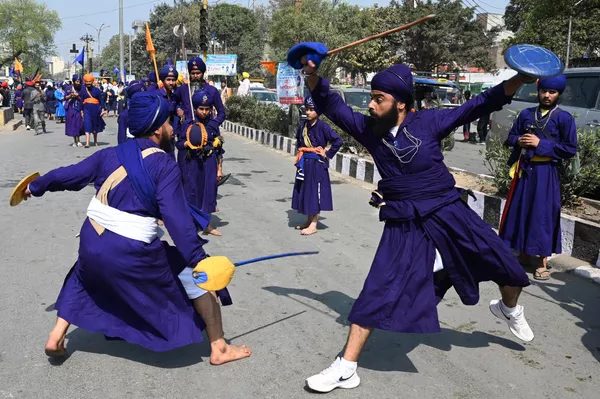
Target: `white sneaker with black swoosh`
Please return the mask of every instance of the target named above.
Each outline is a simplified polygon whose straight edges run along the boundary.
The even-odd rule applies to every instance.
[[[510,313],[505,311],[500,300],[492,300],[490,303],[489,308],[493,315],[497,317],[498,319],[503,320],[508,324],[510,330],[516,337],[525,342],[531,342],[534,338],[534,334],[532,330],[525,319],[523,306],[517,304],[516,311]]]
[[[350,389],[358,387],[360,383],[360,379],[355,370],[344,368],[341,361],[342,357],[337,357],[330,367],[321,372],[321,373],[308,378],[306,382],[309,388],[315,391],[324,393],[329,392],[337,388]]]

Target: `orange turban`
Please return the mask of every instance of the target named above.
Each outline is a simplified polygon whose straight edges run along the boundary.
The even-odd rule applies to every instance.
[[[93,74],[89,73],[83,76],[83,81],[86,82],[93,82],[94,80],[95,79]]]

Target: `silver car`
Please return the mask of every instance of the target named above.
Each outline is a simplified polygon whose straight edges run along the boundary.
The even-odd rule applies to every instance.
[[[565,91],[559,96],[559,107],[575,115],[577,127],[583,129],[600,128],[600,68],[580,68],[566,69],[567,85]],[[504,106],[502,110],[495,112],[491,116],[491,129],[488,137],[498,137],[505,140],[518,114],[522,109],[534,107],[538,105],[536,82],[522,86],[516,93],[511,104]]]
[[[275,105],[279,107],[283,110],[287,112],[289,107],[287,104],[281,104],[278,98],[277,93],[264,89],[255,89],[251,88],[250,91],[251,96],[255,98],[259,102],[265,104]]]

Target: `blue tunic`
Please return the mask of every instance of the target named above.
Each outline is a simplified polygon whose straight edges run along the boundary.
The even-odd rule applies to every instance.
[[[189,84],[183,84],[174,91],[176,102],[176,110],[181,109],[184,111],[185,121],[180,121],[179,125],[174,127],[177,134],[185,133],[187,127],[195,117],[195,111],[192,115],[192,107],[190,103],[189,88]],[[214,99],[214,106],[218,115],[210,120],[208,127],[212,128],[217,131],[226,118],[226,111],[221,99],[219,91],[214,87],[205,82],[204,81],[202,88],[192,93],[192,95],[199,91],[205,90],[211,94]]]
[[[83,122],[83,126],[85,133],[98,133],[103,131],[105,127],[105,123],[101,115],[101,114],[104,109],[105,105],[102,92],[99,88],[95,87],[88,91],[87,87],[84,84],[79,92],[80,98],[83,105],[84,117]],[[98,100],[99,104],[85,103],[85,100],[92,97]]]
[[[71,323],[92,332],[102,333],[111,338],[119,338],[155,351],[166,351],[202,341],[203,321],[196,313],[177,276],[187,266],[192,267],[207,256],[203,249],[204,241],[199,238],[186,204],[178,166],[167,154],[157,153],[144,158],[144,164],[157,187],[157,197],[161,218],[177,248],[157,239],[149,244],[121,236],[106,229],[100,237],[87,218],[80,231],[79,257],[66,279],[55,306],[59,316]],[[49,191],[79,191],[93,182],[97,191],[109,175],[121,165],[113,146],[95,153],[78,164],[53,170],[31,183],[30,188],[33,196],[40,196]],[[111,207],[140,216],[151,216],[134,193],[128,177],[109,192],[108,203]],[[137,139],[142,149],[158,146],[149,139]]]
[[[55,116],[58,117],[65,117],[65,112],[64,99],[65,95],[63,91],[61,89],[57,89],[54,94],[54,95],[56,99],[56,112]]]
[[[369,125],[370,117],[353,111],[339,96],[330,91],[328,81],[323,78],[311,94],[317,108],[341,128],[350,134],[369,150],[382,177],[378,187],[384,192],[385,205],[380,208],[380,217],[385,223],[382,237],[364,286],[349,315],[350,322],[364,326],[399,332],[416,332],[427,333],[440,331],[436,305],[453,285],[464,304],[473,305],[479,301],[478,282],[490,280],[502,285],[523,287],[529,285],[528,277],[510,250],[489,226],[461,200],[452,176],[444,164],[440,141],[456,128],[477,119],[482,115],[500,109],[512,99],[504,95],[503,85],[496,86],[455,109],[422,111],[418,113],[408,113],[395,136],[389,133],[383,138],[378,138]],[[434,278],[433,269],[436,247],[441,255],[445,269]]]
[[[177,155],[177,159],[183,180],[183,185],[186,199],[191,204],[205,212],[210,214],[216,212],[217,200],[217,183],[218,157],[220,153],[213,151],[211,155],[206,156],[201,152],[197,150],[188,150],[184,145],[186,138],[185,134],[187,130],[187,126],[183,133],[179,133],[177,139],[176,146],[178,150]],[[208,135],[208,143],[212,143],[216,137],[220,135],[220,131],[207,130]],[[210,122],[211,118],[205,121],[206,125]]]
[[[81,101],[79,97],[72,97],[65,101],[65,109],[66,113],[65,118],[65,134],[70,137],[78,137],[85,134],[83,130],[83,119],[81,115],[82,107]],[[73,86],[65,86],[65,97],[69,96],[73,94]]]
[[[117,139],[119,145],[127,140],[127,133],[129,117],[128,116],[128,108],[124,108],[119,114],[118,119],[118,126]]]
[[[570,113],[557,107],[543,118],[537,107],[522,110],[514,123],[506,142],[514,148],[509,164],[515,163],[522,151],[517,142],[529,126],[537,126],[530,131],[541,139],[536,148],[527,150],[523,162],[522,174],[516,184],[510,206],[507,213],[503,230],[500,235],[509,246],[520,253],[545,257],[562,252],[560,219],[561,209],[561,197],[559,175],[559,162],[575,156],[577,149],[577,134],[575,120]],[[538,121],[536,125],[536,111]],[[551,159],[539,158],[546,157]]]
[[[311,126],[307,121],[302,123],[299,128],[297,134],[297,141],[296,148],[307,147],[303,136],[304,128],[308,123],[307,134],[312,146],[326,148],[328,143],[332,143],[331,147],[326,153],[326,159],[309,158],[305,157],[303,164],[303,168],[304,180],[295,180],[292,199],[292,209],[296,210],[300,213],[306,215],[314,215],[318,214],[322,211],[333,211],[333,205],[331,185],[328,170],[329,159],[333,158],[342,146],[343,142],[339,135],[324,122],[318,119],[315,124]]]
[[[46,113],[51,114],[51,115],[55,114],[56,108],[56,99],[54,95],[54,89],[47,89],[45,93],[46,101],[45,105],[46,109]]]

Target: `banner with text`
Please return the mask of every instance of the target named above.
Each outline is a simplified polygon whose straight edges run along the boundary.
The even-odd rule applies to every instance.
[[[286,63],[279,63],[277,74],[277,92],[280,104],[303,104],[304,100],[304,79],[300,71],[293,68]]]
[[[207,68],[206,74],[210,76],[237,76],[237,55],[233,54],[208,54],[206,62]]]

